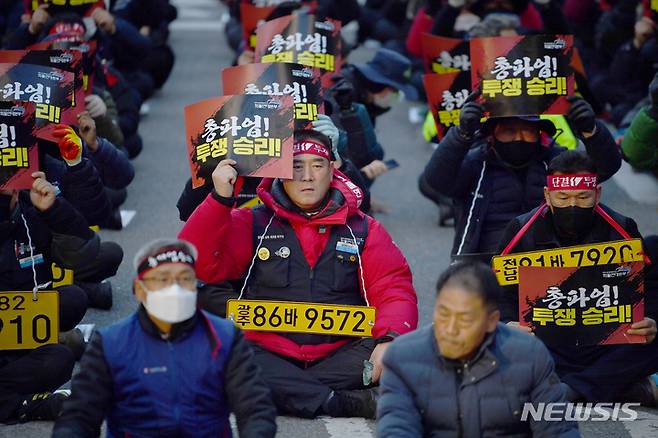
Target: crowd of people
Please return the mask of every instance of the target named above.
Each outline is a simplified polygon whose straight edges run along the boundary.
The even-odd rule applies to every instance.
[[[56,418],[67,394],[53,392],[70,380],[75,361],[79,360],[85,348],[84,336],[76,327],[82,320],[88,308],[111,309],[113,301],[112,283],[108,279],[116,274],[124,256],[122,248],[114,242],[102,241],[94,229],[122,229],[120,207],[127,199],[127,188],[135,176],[131,159],[139,155],[144,143],[138,131],[140,117],[148,113],[148,100],[166,81],[174,65],[174,54],[167,44],[168,25],[176,16],[176,9],[165,0],[113,2],[107,9],[103,1],[70,2],[24,1],[9,0],[0,2],[0,33],[2,50],[31,50],[35,44],[47,43],[54,49],[95,45],[87,80],[90,89],[85,98],[85,110],[79,114],[75,125],[57,125],[53,134],[56,142],[38,139],[40,171],[32,175],[34,181],[31,190],[1,190],[0,195],[0,291],[15,291],[41,289],[56,290],[59,297],[59,343],[32,350],[0,350],[0,422],[14,422]],[[73,280],[53,287],[63,270],[73,271]]]
[[[178,236],[148,243],[135,255],[133,292],[139,309],[126,319],[95,332],[87,346],[75,328],[89,307],[112,308],[110,281],[124,257],[117,243],[102,242],[90,226],[121,229],[120,209],[135,171],[130,162],[144,146],[138,130],[139,117],[148,113],[148,98],[168,80],[175,57],[167,43],[168,27],[177,11],[167,0],[119,0],[105,7],[102,1],[79,8],[57,6],[57,2],[0,1],[0,23],[4,49],[25,49],[42,40],[97,41],[94,88],[76,125],[57,127],[58,144],[40,141],[41,171],[34,174],[32,190],[0,193],[1,290],[31,290],[52,281],[51,262],[74,271],[74,283],[59,288],[60,343],[29,350],[0,351],[0,423],[55,419],[53,437],[97,436],[105,420],[109,436],[230,436],[229,414],[234,412],[240,436],[266,437],[276,435],[276,415],[376,418],[377,436],[579,436],[575,422],[521,421],[524,403],[627,402],[658,405],[656,322],[658,315],[658,236],[642,236],[634,220],[601,204],[601,183],[609,179],[626,163],[658,176],[658,72],[655,67],[657,14],[648,0],[367,0],[339,0],[252,2],[273,7],[265,21],[292,14],[308,14],[359,25],[355,40],[341,45],[344,63],[324,89],[324,111],[308,129],[294,131],[292,179],[239,177],[235,159],[222,159],[201,188],[188,179],[176,203],[183,226]],[[409,264],[383,225],[372,216],[385,213],[387,207],[370,196],[371,185],[392,166],[384,159],[387,142],[375,133],[376,120],[403,98],[424,105],[420,40],[423,33],[465,39],[506,35],[572,34],[587,75],[576,75],[578,93],[568,97],[568,110],[555,120],[533,115],[486,118],[479,88],[474,89],[460,110],[459,121],[440,138],[418,181],[419,191],[454,217],[453,262],[438,279],[432,324],[418,328],[419,309]],[[501,287],[490,265],[492,256],[632,239],[643,239],[644,317],[633,322],[625,334],[642,337],[642,344],[571,346],[547,344],[519,319],[518,285]],[[228,300],[306,304],[310,306],[367,306],[377,310],[367,338],[336,333],[241,330],[227,311]],[[226,38],[237,66],[252,63],[256,57],[243,34],[240,1],[227,0]],[[380,46],[367,63],[350,63],[350,51],[374,40]],[[70,393],[56,390],[71,379],[75,361],[81,369],[73,376]],[[587,178],[592,184],[564,184],[565,176]],[[570,149],[559,144],[566,139],[574,142]]]

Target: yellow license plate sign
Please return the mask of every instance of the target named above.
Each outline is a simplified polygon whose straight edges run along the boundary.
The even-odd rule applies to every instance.
[[[59,294],[55,291],[38,291],[38,301],[33,301],[33,292],[0,292],[0,350],[34,349],[44,345],[57,343],[59,330]]]
[[[553,267],[576,267],[624,263],[629,262],[644,261],[641,238],[629,240],[615,241],[586,245],[567,247],[555,249],[511,254],[503,256],[495,256],[492,260],[492,266],[500,285],[505,286],[519,283],[518,266]]]
[[[74,275],[73,270],[63,268],[54,263],[53,262],[51,267],[53,279],[52,288],[58,288],[64,286],[72,285],[74,281],[73,277]]]
[[[280,301],[228,300],[227,305],[227,317],[239,327],[246,330],[319,334],[364,337],[370,337],[375,322],[376,308],[366,306],[332,305],[313,303]]]

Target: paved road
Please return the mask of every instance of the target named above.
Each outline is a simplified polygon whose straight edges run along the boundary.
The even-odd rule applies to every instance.
[[[124,209],[137,212],[129,225],[120,232],[102,232],[103,239],[116,241],[123,246],[125,253],[124,263],[113,282],[115,289],[115,305],[110,312],[90,310],[84,322],[105,326],[127,315],[135,309],[131,288],[132,258],[140,245],[152,238],[175,235],[180,228],[175,203],[188,175],[184,143],[183,106],[198,100],[220,94],[220,70],[232,63],[232,56],[223,38],[221,19],[223,11],[217,0],[178,0],[180,19],[173,25],[171,42],[178,58],[172,77],[163,90],[150,101],[151,112],[142,122],[140,130],[145,142],[145,150],[134,162],[137,177],[129,189],[129,197]],[[398,160],[401,167],[382,177],[374,187],[373,196],[390,207],[390,213],[378,216],[406,255],[414,275],[414,283],[418,293],[421,325],[430,322],[434,284],[439,273],[449,262],[448,254],[452,245],[453,230],[436,227],[438,210],[420,195],[416,188],[416,179],[431,153],[431,148],[420,139],[419,128],[407,122],[408,104],[404,103],[380,119],[377,130],[389,156]],[[626,169],[622,175],[604,185],[604,200],[612,207],[635,217],[643,234],[658,233],[658,224],[656,220],[657,189],[653,180],[643,178]],[[340,438],[374,436],[373,423],[362,419],[330,419],[304,420],[280,417],[279,428],[281,437]],[[589,423],[580,425],[585,437],[648,437],[657,435],[658,410],[641,412],[641,419],[632,423]],[[0,437],[42,437],[48,435],[52,425],[48,423],[33,423],[19,426],[0,426]],[[367,59],[373,54],[363,49],[354,54],[353,60]],[[629,188],[637,189],[632,197],[626,193]]]

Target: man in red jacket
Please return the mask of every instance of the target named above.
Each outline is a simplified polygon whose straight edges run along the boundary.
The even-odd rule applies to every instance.
[[[250,210],[234,208],[233,188],[237,175],[235,161],[228,159],[220,162],[212,175],[214,190],[189,218],[178,236],[198,247],[197,275],[201,280],[212,283],[246,277],[240,298],[265,301],[289,301],[336,305],[367,305],[377,309],[371,337],[357,338],[332,334],[284,333],[246,331],[245,335],[254,345],[258,362],[280,412],[310,418],[317,415],[374,417],[376,405],[373,384],[378,382],[382,367],[382,355],[393,338],[416,328],[418,315],[416,298],[410,270],[404,257],[381,224],[357,209],[363,194],[359,188],[336,169],[332,163],[331,140],[316,131],[298,131],[295,136],[292,180],[264,179],[256,191],[264,205]],[[363,369],[372,363],[372,385]]]

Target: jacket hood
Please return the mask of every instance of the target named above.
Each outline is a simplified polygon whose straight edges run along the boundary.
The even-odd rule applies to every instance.
[[[356,214],[363,215],[359,208],[364,196],[362,190],[338,170],[334,168],[334,175],[330,186],[328,199],[321,211],[310,217],[301,214],[287,196],[283,190],[278,180],[271,178],[264,178],[257,189],[257,194],[265,206],[273,210],[277,216],[281,217],[293,222],[312,221],[318,224],[344,224],[349,216]]]

